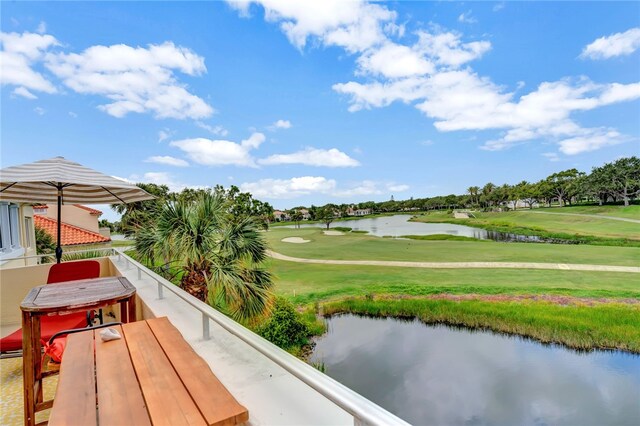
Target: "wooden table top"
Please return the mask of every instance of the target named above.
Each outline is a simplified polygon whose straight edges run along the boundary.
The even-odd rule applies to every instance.
[[[198,355],[166,317],[162,317],[112,327],[119,331],[123,339],[103,342],[98,329],[69,335],[62,362],[57,390],[49,422],[50,426],[81,424],[86,426],[155,425],[172,425],[232,426],[246,422],[249,417],[248,410],[237,401],[211,371],[208,364]]]
[[[130,297],[136,293],[136,288],[124,277],[104,277],[44,285],[32,288],[19,307],[24,311],[38,313],[46,313],[69,310],[80,309],[84,307],[112,304]]]

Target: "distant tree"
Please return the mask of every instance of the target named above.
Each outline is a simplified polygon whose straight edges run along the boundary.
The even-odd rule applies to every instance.
[[[508,202],[513,199],[514,194],[512,194],[512,187],[507,184],[502,185],[494,188],[489,194],[488,199],[493,204],[497,205],[501,205]]]
[[[492,201],[491,195],[495,188],[495,186],[493,183],[489,182],[482,187],[481,194],[482,194],[481,199],[485,204],[485,205],[489,206],[493,204],[493,199]]]
[[[478,186],[472,186],[467,189],[467,192],[470,198],[470,202],[472,205],[475,204],[479,204],[479,200],[478,197],[480,189]]]
[[[295,222],[298,229],[299,227],[300,229],[300,221],[304,220],[303,219],[303,216],[300,210],[296,209],[292,211],[291,216],[291,220]]]
[[[520,198],[531,210],[534,204],[538,202],[539,194],[539,189],[537,184],[533,184],[523,181],[517,185],[520,189]]]
[[[109,228],[110,232],[115,232],[116,228],[115,224],[110,222],[106,219],[101,219],[98,224],[99,228]]]
[[[318,216],[319,209],[317,206],[313,205],[311,205],[311,207],[309,209],[309,215],[311,220],[315,220],[319,219]]]
[[[544,203],[548,207],[550,207],[552,199],[553,199],[554,195],[551,183],[548,180],[544,179],[536,183],[537,190],[538,196],[538,201]]]
[[[561,207],[565,205],[565,200],[570,199],[573,194],[574,188],[574,182],[580,174],[576,168],[571,169],[555,173],[551,175],[547,178],[551,192],[558,200]]]
[[[329,229],[331,223],[335,220],[337,211],[337,207],[333,204],[328,204],[319,209],[318,214],[318,219],[325,224],[327,229]]]
[[[117,204],[111,205],[111,208],[121,215],[121,231],[126,235],[133,235],[141,229],[155,222],[155,218],[159,207],[165,200],[170,198],[170,192],[168,186],[164,185],[158,185],[150,183],[140,183],[135,184],[157,198],[156,199],[124,204]]]
[[[599,205],[603,205],[608,199],[610,192],[609,178],[607,176],[607,169],[604,167],[594,167],[591,174],[587,178],[586,186],[587,193],[596,199],[597,199]]]
[[[622,198],[625,206],[628,206],[631,198],[634,198],[640,194],[640,159],[634,156],[619,159],[613,163],[608,163],[603,166],[604,179],[607,185],[609,190],[614,196]]]

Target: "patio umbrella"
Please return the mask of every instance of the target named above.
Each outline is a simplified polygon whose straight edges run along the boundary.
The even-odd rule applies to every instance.
[[[155,198],[137,186],[96,171],[61,157],[56,157],[51,159],[43,160],[27,164],[0,169],[0,200],[33,203],[39,202],[46,203],[57,202],[58,210],[56,259],[59,264],[62,256],[61,241],[61,207],[63,203],[102,204],[115,204],[137,202]]]

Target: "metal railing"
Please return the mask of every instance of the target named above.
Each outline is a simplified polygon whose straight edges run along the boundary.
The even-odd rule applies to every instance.
[[[64,256],[75,255],[87,253],[105,252],[104,256],[111,256],[116,255],[120,252],[113,247],[105,247],[103,248],[98,248],[82,250],[71,251],[67,251],[63,252],[63,262],[64,260]],[[45,254],[41,254],[25,256],[21,256],[14,258],[4,260],[7,261],[23,261],[25,266],[29,266],[27,263],[28,260],[33,259],[41,260],[45,258],[52,258],[53,262],[50,263],[55,263],[55,253],[49,253]]]
[[[210,340],[210,320],[214,322],[231,334],[244,342],[331,401],[339,407],[354,417],[354,425],[393,425],[404,426],[408,423],[357,393],[256,334],[178,287],[158,274],[133,259],[117,248],[113,248],[114,255],[118,256],[118,263],[124,262],[125,271],[130,270],[132,266],[137,269],[137,280],[143,280],[143,274],[156,281],[159,300],[165,299],[164,289],[168,290],[183,301],[201,313],[202,319],[202,336],[204,340]]]

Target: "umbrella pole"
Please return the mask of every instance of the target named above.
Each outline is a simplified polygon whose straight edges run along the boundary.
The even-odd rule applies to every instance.
[[[60,263],[62,258],[61,237],[61,210],[62,202],[63,188],[60,182],[57,187],[58,191],[57,204],[57,211],[58,215],[57,226],[57,244],[55,252],[56,256],[56,263]]]

